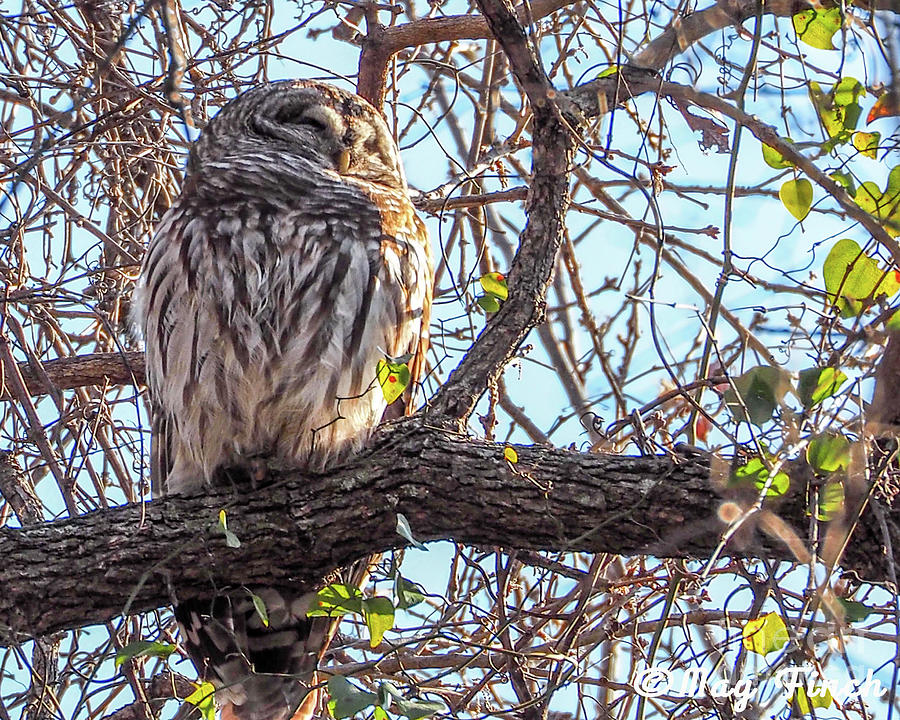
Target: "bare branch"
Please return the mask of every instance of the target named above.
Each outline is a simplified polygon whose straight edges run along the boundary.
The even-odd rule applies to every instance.
[[[42,363],[42,368],[57,389],[64,390],[73,389],[90,385],[142,385],[144,381],[145,362],[143,352],[130,351],[119,353],[96,353],[53,360]],[[20,363],[18,367],[28,392],[32,395],[46,394],[51,391],[38,377],[38,373],[27,363]],[[0,393],[0,402],[14,399],[8,391]]]
[[[358,93],[370,101],[376,107],[383,107],[388,65],[392,57],[402,49],[433,43],[457,41],[463,39],[483,39],[491,37],[491,31],[484,17],[469,14],[446,17],[428,18],[392,27],[370,26],[362,44],[359,62]],[[570,4],[574,0],[538,0],[516,8],[516,17],[523,23],[542,18]]]

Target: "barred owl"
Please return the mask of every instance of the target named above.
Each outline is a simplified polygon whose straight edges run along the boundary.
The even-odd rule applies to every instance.
[[[378,360],[408,355],[413,379],[424,365],[433,273],[425,229],[412,207],[394,139],[380,114],[362,98],[326,84],[292,80],[257,87],[231,101],[211,120],[191,150],[183,192],[162,220],[148,248],[136,294],[135,313],[144,335],[152,415],[151,479],[154,495],[199,491],[225,473],[278,466],[320,471],[342,461],[362,447],[386,410],[385,398],[376,380]],[[225,592],[206,602],[191,601],[176,608],[185,644],[200,673],[212,681],[228,714],[241,720],[282,720],[291,716],[304,700],[329,631],[327,618],[306,618],[312,596],[296,597],[287,588],[255,589],[267,607],[269,624],[265,628],[245,589]]]

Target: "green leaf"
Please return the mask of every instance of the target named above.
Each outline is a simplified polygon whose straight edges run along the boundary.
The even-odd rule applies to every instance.
[[[769,366],[756,366],[733,380],[750,417],[745,416],[743,407],[734,392],[730,387],[724,392],[724,400],[733,417],[738,420],[748,420],[752,423],[760,426],[771,418],[774,411],[789,387],[788,375],[783,370]]]
[[[872,181],[863,182],[854,197],[857,204],[864,210],[878,219],[884,227],[886,232],[892,237],[900,236],[900,164],[890,171],[884,192]]]
[[[806,459],[809,464],[816,472],[823,473],[835,472],[841,469],[848,469],[850,461],[850,440],[843,435],[835,433],[821,434],[809,441],[806,451]]]
[[[390,717],[383,707],[377,704],[374,710],[374,720],[389,720]]]
[[[808,45],[817,49],[830,50],[835,49],[832,40],[835,33],[840,29],[842,21],[840,7],[835,7],[828,9],[819,8],[801,11],[792,17],[793,25],[799,39]]]
[[[396,530],[398,534],[412,544],[416,549],[423,550],[428,550],[425,546],[413,537],[410,525],[406,517],[401,513],[397,513],[397,521]]]
[[[435,701],[403,700],[397,700],[396,704],[399,714],[406,717],[410,720],[418,720],[444,711],[445,707],[443,703]]]
[[[392,703],[399,715],[409,718],[409,720],[419,720],[430,715],[445,711],[444,703],[432,701],[412,700],[405,699],[399,691],[390,682],[383,682],[380,687],[384,694],[390,695],[393,700]]]
[[[215,692],[215,687],[210,682],[204,682],[201,684],[195,684],[195,690],[183,701],[195,706],[200,710],[203,720],[215,720],[216,711]]]
[[[747,622],[742,631],[742,642],[745,649],[751,652],[765,656],[771,652],[780,650],[788,643],[789,637],[786,625],[778,613],[770,612],[764,616]]]
[[[239,539],[233,532],[228,529],[226,511],[221,509],[218,515],[218,521],[213,527],[213,531],[224,536],[227,547],[234,548],[240,547],[241,544]]]
[[[849,623],[858,622],[867,618],[874,610],[862,603],[844,598],[836,598],[844,611],[844,620]]]
[[[847,380],[847,376],[841,371],[831,367],[814,367],[799,372],[798,396],[805,409],[810,409],[830,397],[834,396],[839,389]]]
[[[255,611],[259,617],[264,627],[269,627],[269,619],[265,603],[262,598],[248,589],[247,591],[250,596]]]
[[[477,298],[476,302],[481,308],[487,312],[493,313],[499,311],[500,307],[499,301],[493,295],[482,295]]]
[[[832,87],[828,93],[824,92],[818,83],[811,81],[809,85],[809,94],[829,141],[823,145],[823,150],[830,151],[835,145],[845,143],[850,139],[851,133],[855,129],[862,111],[857,99],[865,94],[865,87],[853,77],[845,77]]]
[[[789,180],[782,185],[779,191],[779,197],[784,205],[792,215],[800,221],[804,220],[808,214],[812,205],[813,195],[813,189],[812,184],[807,178],[800,178],[795,180]]]
[[[338,617],[352,613],[363,614],[362,604],[363,596],[358,587],[335,583],[322,588],[317,594],[317,609],[310,610],[307,614],[311,617],[319,616]]]
[[[395,609],[390,599],[385,597],[373,597],[362,600],[363,613],[370,636],[370,647],[375,648],[380,644],[385,633],[393,627]]]
[[[856,202],[863,210],[877,217],[879,208],[879,202],[884,194],[875,182],[871,181],[866,181],[861,184],[855,197]]]
[[[394,585],[394,593],[396,600],[396,607],[399,609],[408,609],[424,601],[425,595],[420,586],[408,580],[397,574]]]
[[[795,692],[792,699],[801,715],[807,715],[812,713],[811,707],[826,708],[832,705],[833,699],[828,686],[815,686],[812,690],[810,696],[802,686],[796,688]]]
[[[855,197],[857,191],[856,188],[855,182],[851,174],[839,171],[836,171],[830,174],[831,178],[845,189],[851,197]]]
[[[818,506],[816,514],[817,519],[823,522],[830,521],[841,512],[844,506],[845,497],[843,483],[839,481],[829,481],[819,490],[818,501]]]
[[[379,707],[383,709],[387,709],[391,707],[395,695],[399,695],[399,693],[390,682],[385,681],[380,683],[379,684],[377,690],[378,701],[377,702]]]
[[[889,297],[894,295],[900,287],[896,273],[883,271],[874,259],[864,254],[858,244],[850,239],[842,239],[835,244],[826,258],[823,267],[823,276],[827,293],[831,296],[832,302],[841,309],[845,315],[856,315],[866,309],[862,301],[870,303],[873,299],[883,295]]]
[[[867,94],[865,88],[862,83],[853,77],[848,76],[841,79],[832,89],[831,94],[834,99],[834,103],[839,106],[848,107],[858,102],[859,99]]]
[[[357,688],[344,677],[336,674],[328,680],[327,687],[330,699],[327,705],[330,713],[337,720],[348,718],[377,703],[378,696],[374,693]]]
[[[616,74],[619,70],[619,65],[611,65],[600,72],[595,78],[598,79]]]
[[[378,361],[376,369],[378,381],[386,401],[389,405],[396,401],[401,396],[408,385],[411,377],[409,366],[405,363],[400,363],[385,359]]]
[[[732,474],[732,481],[735,483],[752,482],[756,490],[760,491],[766,487],[766,497],[776,497],[784,495],[790,487],[790,477],[785,472],[777,472],[769,483],[770,472],[761,458],[757,457],[751,459],[748,463],[735,469]]]
[[[852,139],[853,146],[862,154],[873,159],[877,159],[877,153],[881,137],[880,132],[864,132],[860,131],[853,134]]]
[[[774,169],[783,169],[793,167],[794,163],[784,158],[778,150],[762,142],[761,146],[763,159],[766,164]],[[788,142],[794,142],[789,138],[784,138]]]
[[[176,648],[175,645],[153,641],[136,641],[128,644],[116,652],[115,657],[115,666],[117,670],[125,662],[136,657],[155,657],[166,658],[174,652]]]
[[[487,294],[493,296],[501,301],[505,301],[508,297],[508,289],[507,282],[503,274],[495,272],[483,274],[479,280],[482,287]]]

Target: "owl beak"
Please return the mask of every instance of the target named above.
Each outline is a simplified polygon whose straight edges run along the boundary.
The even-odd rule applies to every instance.
[[[346,149],[339,154],[338,159],[338,169],[341,174],[345,174],[348,172],[350,165],[350,150]]]

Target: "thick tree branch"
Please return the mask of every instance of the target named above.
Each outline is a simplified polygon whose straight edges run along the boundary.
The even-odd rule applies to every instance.
[[[504,48],[517,81],[528,96],[533,111],[532,177],[525,205],[527,219],[509,275],[510,297],[488,324],[431,403],[430,415],[439,421],[456,419],[460,430],[464,429],[468,417],[486,387],[495,383],[506,364],[530,330],[543,320],[545,294],[563,237],[565,216],[568,205],[569,174],[577,138],[570,123],[564,120],[553,99],[555,93],[509,2],[505,0],[479,0],[479,5],[493,34]]]
[[[663,457],[606,456],[539,447],[519,447],[519,463],[511,466],[503,457],[503,446],[464,438],[422,424],[419,416],[386,426],[372,450],[344,468],[322,476],[306,477],[293,473],[257,491],[217,489],[202,497],[173,497],[23,529],[0,529],[0,625],[3,643],[103,621],[120,614],[144,611],[229,586],[313,586],[335,568],[361,557],[405,544],[396,531],[397,512],[405,514],[420,541],[452,538],[462,543],[542,550],[604,552],[704,558],[718,545],[722,527],[716,515],[721,503],[706,464]],[[880,579],[885,575],[880,542],[864,516],[844,563],[867,578]],[[795,559],[784,541],[754,532],[749,522],[726,554]],[[779,517],[801,537],[808,523],[802,502],[794,500],[778,508]],[[228,527],[242,541],[239,548],[229,548],[214,528],[220,508],[226,510]],[[897,510],[889,514],[894,548],[900,548]]]

